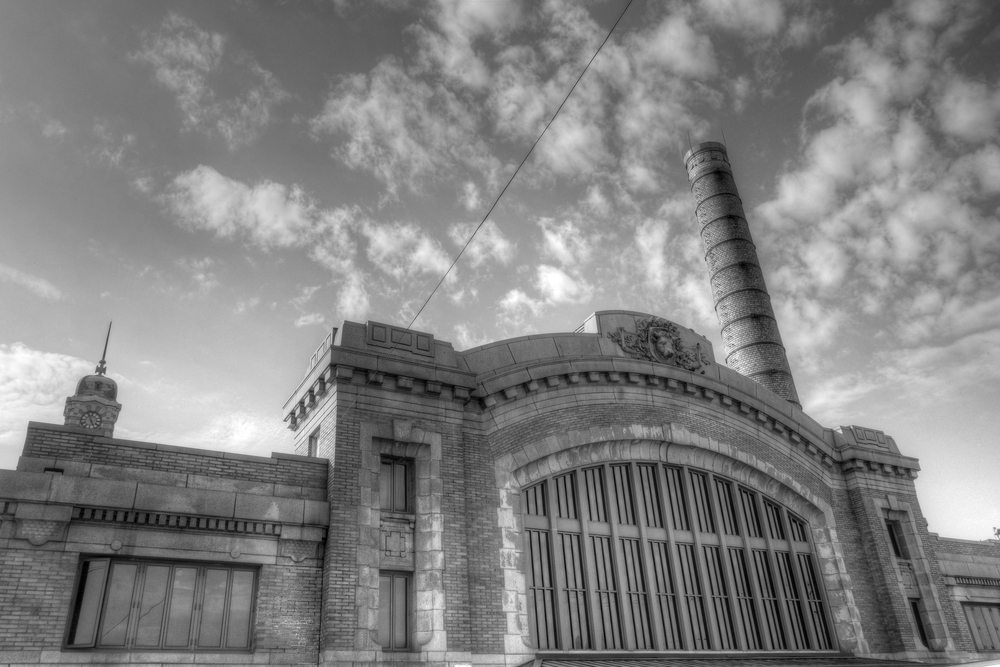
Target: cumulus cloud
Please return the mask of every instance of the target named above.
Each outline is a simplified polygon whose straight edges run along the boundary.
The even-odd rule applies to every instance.
[[[572,303],[580,303],[590,299],[594,289],[580,274],[573,274],[556,267],[544,264],[537,267],[536,287],[546,301],[551,304]]]
[[[451,259],[438,242],[414,223],[398,223],[380,224],[371,222],[361,230],[368,242],[367,256],[377,269],[397,279],[422,275],[442,275],[449,267]]]
[[[591,257],[599,240],[597,235],[578,221],[572,220],[557,221],[551,218],[541,218],[538,223],[542,231],[544,255],[557,261],[563,266],[578,266],[588,261]]]
[[[313,200],[298,186],[289,186],[269,181],[250,186],[221,174],[211,167],[201,165],[192,170],[179,174],[173,181],[166,195],[166,201],[172,211],[183,223],[192,228],[210,231],[223,238],[245,237],[262,248],[296,246],[312,238],[321,226],[322,215]]]
[[[204,30],[191,20],[171,12],[156,31],[145,31],[140,34],[141,48],[131,56],[134,60],[152,66],[156,81],[173,94],[184,116],[184,127],[220,135],[232,150],[253,141],[270,122],[275,107],[289,97],[272,74],[263,68],[248,54],[237,49],[227,49],[227,38],[221,34]],[[238,90],[233,96],[225,97],[219,94],[223,80],[230,86],[236,83]]]
[[[487,220],[466,249],[463,255],[463,263],[473,268],[478,268],[491,261],[502,265],[506,265],[513,261],[516,248],[516,244],[508,238],[492,220]],[[475,229],[476,223],[461,223],[450,226],[449,235],[452,242],[458,247],[463,246]]]
[[[6,464],[0,467],[7,467],[16,463],[16,457],[23,442],[25,425],[29,420],[62,423],[62,414],[65,398],[71,394],[79,378],[94,371],[93,363],[72,356],[33,349],[22,343],[17,342],[10,344],[0,343],[0,400],[5,408],[0,413],[0,449]]]
[[[714,47],[708,35],[699,33],[691,24],[687,15],[681,12],[671,12],[657,26],[646,46],[648,57],[653,61],[677,74],[690,77],[707,78],[714,76],[719,71]]]
[[[866,32],[831,49],[838,76],[819,88],[807,104],[800,159],[779,175],[776,196],[758,207],[753,216],[763,222],[763,246],[781,252],[781,266],[770,283],[781,309],[786,344],[819,371],[845,327],[864,328],[870,315],[890,316],[889,337],[910,347],[943,346],[969,333],[1000,327],[994,300],[1000,281],[991,268],[1000,256],[1000,232],[996,224],[996,186],[988,175],[1000,173],[1000,150],[991,142],[969,153],[965,142],[988,142],[996,136],[999,93],[996,83],[975,82],[955,73],[950,64],[970,47],[962,38],[974,24],[975,6],[958,3],[906,3],[887,10],[872,20]],[[928,365],[923,371],[934,376],[940,369]]]
[[[4,264],[0,264],[0,281],[9,283],[25,289],[40,298],[48,300],[59,300],[63,298],[63,292],[48,280],[22,271]]]
[[[425,81],[409,75],[397,59],[388,58],[380,62],[368,75],[358,74],[343,77],[328,95],[322,111],[310,121],[313,133],[318,139],[333,138],[332,154],[350,167],[370,172],[383,183],[393,195],[403,190],[420,191],[428,181],[450,177],[461,169],[489,176],[498,167],[479,137],[478,119],[471,109],[451,90],[442,84]]]

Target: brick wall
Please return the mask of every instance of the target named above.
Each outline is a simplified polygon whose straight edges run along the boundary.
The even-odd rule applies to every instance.
[[[0,548],[0,663],[5,662],[4,655],[23,651],[51,650],[62,645],[77,567],[76,554],[34,549]]]
[[[326,485],[326,467],[312,459],[287,455],[277,455],[270,458],[215,451],[109,439],[71,427],[30,423],[28,430],[23,456],[46,459],[74,461],[177,473],[197,474],[323,489]]]

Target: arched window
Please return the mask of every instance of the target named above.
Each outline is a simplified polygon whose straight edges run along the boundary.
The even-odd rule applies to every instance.
[[[538,649],[649,650],[827,650],[833,647],[807,524],[784,507],[756,491],[704,470],[649,462],[625,462],[582,467],[533,484],[523,491],[526,566],[530,619]]]

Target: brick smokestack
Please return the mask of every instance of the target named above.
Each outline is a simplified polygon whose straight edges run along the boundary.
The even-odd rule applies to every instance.
[[[696,215],[700,225],[716,311],[720,321],[727,365],[801,408],[762,272],[724,145],[717,142],[705,142],[694,147],[686,154],[684,159],[696,205]]]

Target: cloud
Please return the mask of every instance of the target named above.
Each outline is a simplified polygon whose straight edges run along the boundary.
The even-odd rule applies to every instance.
[[[551,304],[574,303],[579,303],[587,301],[592,297],[593,287],[579,274],[572,274],[553,266],[542,264],[537,269],[536,286],[546,302]]]
[[[968,47],[963,37],[974,23],[975,8],[961,3],[922,4],[905,2],[875,16],[866,31],[830,49],[837,75],[817,90],[806,105],[800,156],[779,175],[775,197],[757,207],[751,217],[762,223],[757,246],[781,257],[780,268],[769,281],[790,355],[831,394],[845,389],[840,382],[857,379],[848,371],[827,382],[819,376],[837,367],[845,336],[865,335],[870,357],[888,355],[891,342],[913,349],[948,348],[971,333],[1000,331],[1000,309],[995,298],[1000,279],[991,268],[1000,256],[1000,231],[996,224],[996,187],[989,174],[1000,174],[1000,149],[990,142],[969,151],[965,141],[987,141],[996,135],[998,90],[996,84],[976,83],[954,72],[951,64]],[[864,387],[883,386],[897,379],[887,375],[866,379]],[[928,358],[923,371],[933,378],[943,370]],[[876,317],[888,319],[888,327],[871,333]],[[831,404],[835,398],[824,395],[812,400]],[[845,391],[849,401],[859,391]]]
[[[472,268],[478,268],[491,261],[505,266],[513,261],[516,250],[516,244],[504,235],[496,224],[491,220],[487,220],[479,230],[475,237],[464,252],[462,262]],[[451,226],[449,230],[449,237],[456,246],[461,247],[465,244],[476,227],[476,223],[459,223]]]
[[[339,286],[337,300],[337,317],[341,320],[365,321],[371,308],[370,299],[363,277],[357,274],[352,274],[345,277]]]
[[[48,300],[60,300],[64,297],[62,291],[46,279],[27,273],[0,263],[0,281],[9,283],[25,289],[40,298]]]
[[[314,325],[324,325],[325,319],[322,314],[313,312],[300,315],[293,324],[298,328]]]
[[[72,356],[35,350],[20,342],[10,344],[0,343],[0,400],[5,408],[0,413],[0,452],[4,453],[3,458],[14,462],[22,444],[25,426],[28,420],[62,423],[62,414],[65,398],[73,393],[77,381],[94,370],[93,363]]]
[[[778,0],[703,0],[699,6],[714,23],[730,31],[748,32],[756,36],[770,37],[777,35],[785,25],[785,6]]]
[[[171,12],[155,32],[145,31],[140,34],[141,48],[131,56],[134,60],[152,66],[156,82],[171,92],[184,115],[184,126],[188,129],[196,129],[208,134],[218,134],[224,139],[231,150],[252,142],[270,122],[274,108],[288,97],[273,75],[244,52],[227,49],[227,39],[221,34],[204,30],[191,20]],[[227,99],[220,96],[215,89],[222,90],[223,81],[227,87],[236,87],[237,92]]]
[[[942,130],[948,134],[968,142],[984,141],[998,136],[1000,115],[1000,88],[960,77],[950,77],[937,100],[935,108]]]
[[[182,258],[176,261],[176,265],[186,273],[187,273],[195,288],[194,294],[205,294],[219,286],[220,282],[213,269],[216,263],[211,257],[204,257],[202,258]]]
[[[211,167],[201,165],[192,170],[179,174],[172,182],[164,199],[176,216],[189,228],[210,231],[223,238],[245,237],[261,248],[286,247],[304,244],[318,232],[322,216],[315,203],[300,187],[294,185],[290,187],[270,181],[264,181],[252,187],[224,176]]]
[[[368,241],[367,256],[377,269],[399,280],[408,277],[423,275],[443,275],[451,263],[451,259],[438,242],[416,225],[411,223],[396,223],[380,224],[371,222],[363,227],[362,232]]]
[[[136,141],[136,134],[115,132],[106,122],[98,121],[93,124],[92,132],[99,144],[92,152],[96,160],[112,167],[121,167],[128,152],[134,145]]]
[[[489,68],[474,48],[474,42],[481,39],[495,40],[500,38],[522,20],[521,2],[464,2],[460,0],[439,0],[432,4],[429,12],[431,20],[430,26],[420,21],[409,28],[410,33],[416,38],[418,45],[418,64],[421,69],[442,72],[450,79],[462,86],[473,88],[483,88],[491,82]]]
[[[649,59],[679,75],[694,78],[711,78],[717,74],[718,66],[714,47],[709,37],[696,31],[685,14],[680,12],[671,12],[659,23],[646,46]]]
[[[45,122],[42,128],[42,133],[45,138],[55,141],[62,141],[69,133],[69,129],[62,123],[55,119],[50,119]]]
[[[356,74],[341,78],[327,97],[322,112],[311,120],[312,133],[317,140],[330,137],[334,140],[332,154],[351,168],[369,172],[387,186],[390,194],[395,195],[404,189],[419,193],[428,182],[441,180],[469,170],[488,177],[499,167],[480,139],[478,119],[471,109],[451,90],[440,83],[433,83],[411,76],[397,59],[388,58],[380,62],[368,75]]]
[[[554,259],[564,267],[579,266],[589,261],[595,249],[595,245],[599,243],[599,235],[579,222],[572,220],[565,220],[558,222],[551,218],[541,218],[538,223],[542,231],[544,256]]]
[[[535,317],[541,313],[544,303],[527,295],[523,290],[515,288],[508,291],[498,302],[498,321],[509,328],[522,329],[528,317]]]

